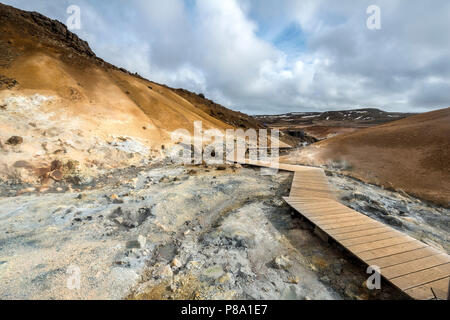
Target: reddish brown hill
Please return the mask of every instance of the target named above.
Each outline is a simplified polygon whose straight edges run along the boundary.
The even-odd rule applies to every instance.
[[[319,164],[344,161],[348,163],[347,173],[368,182],[395,189],[399,189],[423,199],[432,201],[446,206],[450,205],[450,108],[413,116],[397,121],[352,133],[340,135],[307,148],[297,155],[297,159],[291,157],[291,160]]]
[[[0,124],[0,178],[21,176],[18,172],[31,171],[36,167],[45,166],[55,160],[62,161],[75,160],[90,168],[117,166],[125,166],[157,157],[164,157],[173,142],[170,135],[177,129],[184,129],[192,133],[194,121],[201,121],[204,130],[213,129],[225,130],[235,128],[260,128],[259,122],[241,113],[230,110],[202,97],[184,90],[177,90],[150,81],[108,63],[97,57],[87,43],[68,30],[64,24],[34,12],[26,12],[0,3]],[[21,137],[21,144],[11,145],[6,142],[13,136]]]
[[[35,91],[49,90],[64,98],[71,98],[75,96],[84,104],[106,104],[115,105],[118,97],[135,115],[142,111],[149,118],[144,121],[149,121],[162,131],[162,136],[154,141],[158,144],[167,138],[165,133],[180,128],[190,129],[193,120],[203,121],[205,126],[221,129],[236,127],[251,128],[263,127],[258,121],[244,114],[230,110],[198,95],[185,90],[177,90],[148,81],[137,74],[132,74],[125,70],[114,66],[97,57],[86,42],[68,30],[66,26],[58,21],[50,19],[36,12],[26,12],[0,3],[0,73],[1,89],[9,89],[22,90],[31,89]],[[136,124],[140,131],[142,125]]]

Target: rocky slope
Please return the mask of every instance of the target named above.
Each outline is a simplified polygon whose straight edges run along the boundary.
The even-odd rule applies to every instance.
[[[257,121],[243,114],[229,110],[201,97],[183,90],[176,90],[147,80],[111,65],[96,56],[87,43],[72,33],[61,23],[34,12],[27,12],[0,4],[0,118],[2,125],[0,129],[0,179],[20,178],[30,182],[48,178],[52,161],[75,164],[82,171],[91,173],[99,169],[144,163],[156,158],[164,158],[172,143],[171,133],[178,129],[185,129],[192,133],[194,121],[202,121],[204,131],[212,128],[222,130],[234,128],[262,127]],[[62,176],[58,172],[53,178]],[[19,140],[10,140],[19,136]]]

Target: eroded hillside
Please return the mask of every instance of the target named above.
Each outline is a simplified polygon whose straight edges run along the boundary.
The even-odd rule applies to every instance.
[[[171,133],[178,129],[185,129],[192,133],[194,121],[202,121],[203,129],[260,128],[260,124],[246,115],[229,110],[187,91],[176,90],[147,80],[136,74],[117,68],[97,57],[87,43],[72,33],[61,23],[34,12],[26,12],[0,4],[0,116],[2,124],[0,131],[1,172],[3,180],[16,177],[35,181],[53,170],[52,161],[60,161],[65,165],[70,161],[84,171],[141,163],[156,158],[164,158],[171,143]]]

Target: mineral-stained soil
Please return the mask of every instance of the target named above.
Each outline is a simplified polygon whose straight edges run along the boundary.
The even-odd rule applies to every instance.
[[[293,174],[283,172],[270,176],[262,176],[259,169],[228,166],[225,171],[212,167],[182,167],[165,163],[110,171],[81,185],[70,185],[65,181],[56,182],[52,189],[39,193],[26,185],[16,184],[2,185],[0,201],[0,299],[7,299],[209,299],[394,299],[406,297],[387,284],[383,284],[383,289],[370,291],[363,285],[366,278],[365,267],[334,244],[327,244],[314,235],[312,227],[282,202],[281,197],[288,194]],[[81,288],[73,287],[73,280],[79,270]]]

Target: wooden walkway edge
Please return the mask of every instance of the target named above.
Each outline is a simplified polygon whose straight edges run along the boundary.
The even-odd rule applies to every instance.
[[[328,236],[341,245],[367,265],[379,267],[382,277],[414,299],[423,300],[436,299],[447,299],[449,292],[450,270],[450,259],[449,255],[369,217],[345,206],[338,202],[323,169],[304,166],[261,162],[259,161],[242,160],[236,162],[249,165],[272,168],[294,172],[294,176],[289,197],[283,198],[290,206],[315,225],[319,232]]]

